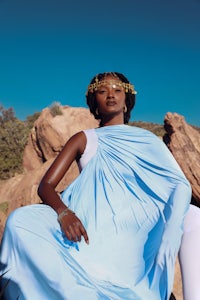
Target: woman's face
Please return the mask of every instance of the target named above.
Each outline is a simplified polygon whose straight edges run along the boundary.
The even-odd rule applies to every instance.
[[[125,96],[125,93],[124,88],[120,85],[121,81],[111,76],[108,76],[102,80],[102,85],[99,86],[96,92],[96,97],[97,105],[99,113],[102,116],[123,115],[124,111],[126,94]]]

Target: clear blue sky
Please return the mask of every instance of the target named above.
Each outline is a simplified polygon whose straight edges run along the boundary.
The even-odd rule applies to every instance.
[[[138,92],[136,106],[132,114],[132,120],[139,120],[163,124],[164,115],[169,111],[184,115],[188,123],[200,126],[200,0],[117,0],[113,1],[105,0],[9,0],[0,0],[0,103],[6,108],[13,107],[17,117],[23,120],[27,116],[39,111],[57,101],[64,105],[80,107],[86,107],[85,100],[85,92],[91,78],[97,73],[107,71],[116,71],[124,73],[133,84]]]

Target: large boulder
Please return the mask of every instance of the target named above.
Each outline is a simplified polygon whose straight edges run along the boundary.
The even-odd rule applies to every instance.
[[[40,180],[47,170],[68,139],[74,134],[85,129],[97,127],[98,123],[90,113],[88,109],[82,108],[74,108],[66,106],[61,108],[62,110],[62,115],[52,116],[50,109],[46,108],[42,112],[31,131],[28,142],[24,152],[23,161],[24,173],[16,176],[1,183],[0,190],[0,204],[6,203],[8,207],[6,215],[18,207],[23,206],[28,204],[39,203],[40,199],[37,194],[37,190]],[[60,192],[76,178],[79,172],[76,163],[73,163],[67,173],[57,187],[57,191]],[[1,228],[4,224],[5,218],[2,218]]]
[[[183,171],[185,175],[191,184],[192,188],[192,203],[200,207],[200,132],[192,126],[186,123],[184,117],[176,113],[167,113],[164,119],[164,126],[167,133],[164,137],[164,141],[170,150]]]
[[[32,129],[29,137],[28,144],[25,149],[23,159],[23,164],[24,170],[29,171],[36,169],[43,165],[48,160],[56,157],[68,139],[74,134],[82,130],[98,126],[98,122],[93,118],[88,109],[82,108],[75,108],[67,106],[60,107],[62,115],[51,116],[51,110],[47,108],[43,110],[40,116],[34,125]]]

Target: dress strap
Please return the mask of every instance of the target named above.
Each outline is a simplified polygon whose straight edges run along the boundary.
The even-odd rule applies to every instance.
[[[80,172],[87,164],[90,160],[96,153],[98,145],[98,138],[95,129],[88,129],[83,131],[86,136],[87,141],[86,142],[86,146],[84,151],[78,163],[79,168]]]

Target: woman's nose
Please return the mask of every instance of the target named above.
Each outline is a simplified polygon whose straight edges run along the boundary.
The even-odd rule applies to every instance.
[[[113,98],[114,96],[114,90],[113,89],[109,89],[108,91],[107,98]]]

